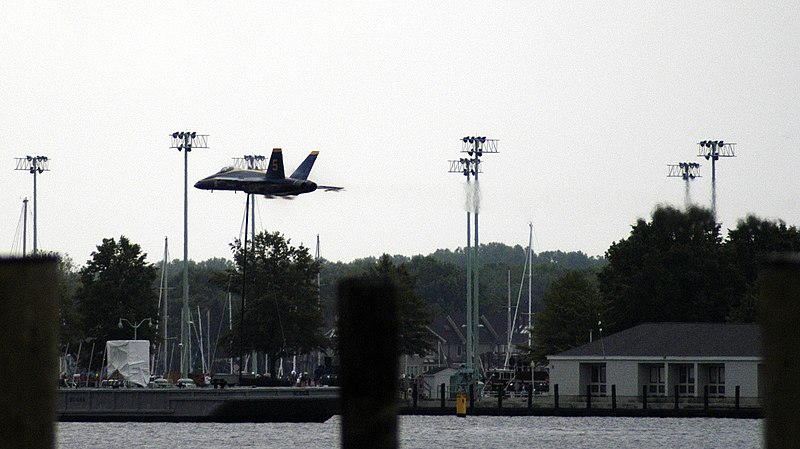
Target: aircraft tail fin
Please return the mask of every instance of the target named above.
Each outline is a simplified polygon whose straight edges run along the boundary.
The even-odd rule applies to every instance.
[[[282,151],[280,148],[274,148],[266,172],[266,177],[269,178],[280,179],[284,179],[285,175],[283,162]]]
[[[319,152],[317,151],[311,151],[311,152],[292,174],[291,178],[304,180],[308,179],[308,177]]]

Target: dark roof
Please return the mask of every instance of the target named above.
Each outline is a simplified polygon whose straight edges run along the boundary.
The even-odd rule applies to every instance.
[[[480,341],[484,343],[503,344],[507,341],[507,315],[503,313],[482,315],[481,325],[479,328],[479,335]],[[458,344],[460,339],[445,315],[435,317],[430,327],[434,332],[446,340],[450,344]],[[522,323],[522,319],[517,316],[516,331],[512,335],[512,344],[527,343],[526,323]],[[466,337],[466,319],[464,315],[459,316],[449,316],[458,327],[461,334]],[[489,321],[491,326],[497,334],[497,339],[484,324],[483,318]]]
[[[432,368],[424,373],[422,374],[425,375],[433,375],[452,368],[451,368],[447,366],[440,366],[442,367],[438,367]]]
[[[578,347],[556,354],[560,356],[627,356],[690,357],[760,357],[761,353],[760,326],[755,324],[703,323],[645,323]]]

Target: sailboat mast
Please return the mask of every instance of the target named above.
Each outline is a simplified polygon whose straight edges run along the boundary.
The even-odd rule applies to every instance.
[[[529,223],[530,231],[529,235],[528,258],[528,327],[529,331],[528,342],[528,347],[532,349],[532,305],[531,303],[532,293],[532,240],[533,230],[532,223]]]
[[[162,318],[159,324],[162,326],[163,352],[163,360],[164,372],[165,376],[169,369],[167,364],[168,320],[168,259],[168,238],[165,236],[164,256],[162,264],[161,285],[160,297],[159,301],[161,308]]]
[[[23,201],[23,257],[27,256],[26,252],[27,252],[27,210],[28,200],[26,196]]]
[[[511,293],[511,271],[508,269],[507,290],[507,335],[506,356],[504,366],[505,369],[508,363],[509,355],[511,349],[512,323]]]

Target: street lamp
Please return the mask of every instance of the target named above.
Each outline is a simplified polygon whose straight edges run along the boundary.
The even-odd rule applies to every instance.
[[[153,324],[151,318],[146,318],[135,324],[131,322],[124,318],[119,318],[118,326],[121,330],[123,327],[123,321],[129,325],[134,328],[134,340],[138,340],[137,330],[146,320],[151,328]]]

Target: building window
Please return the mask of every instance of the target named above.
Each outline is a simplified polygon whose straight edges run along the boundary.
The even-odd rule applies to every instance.
[[[606,396],[606,366],[604,365],[590,365],[590,380],[589,385],[591,396]]]
[[[655,396],[665,396],[666,394],[664,365],[659,366],[649,366],[649,383],[647,387],[648,395]]]
[[[695,384],[694,365],[680,365],[678,368],[678,391],[680,396],[695,396]]]
[[[725,370],[724,365],[714,365],[708,367],[709,382],[708,382],[709,396],[725,397]]]

